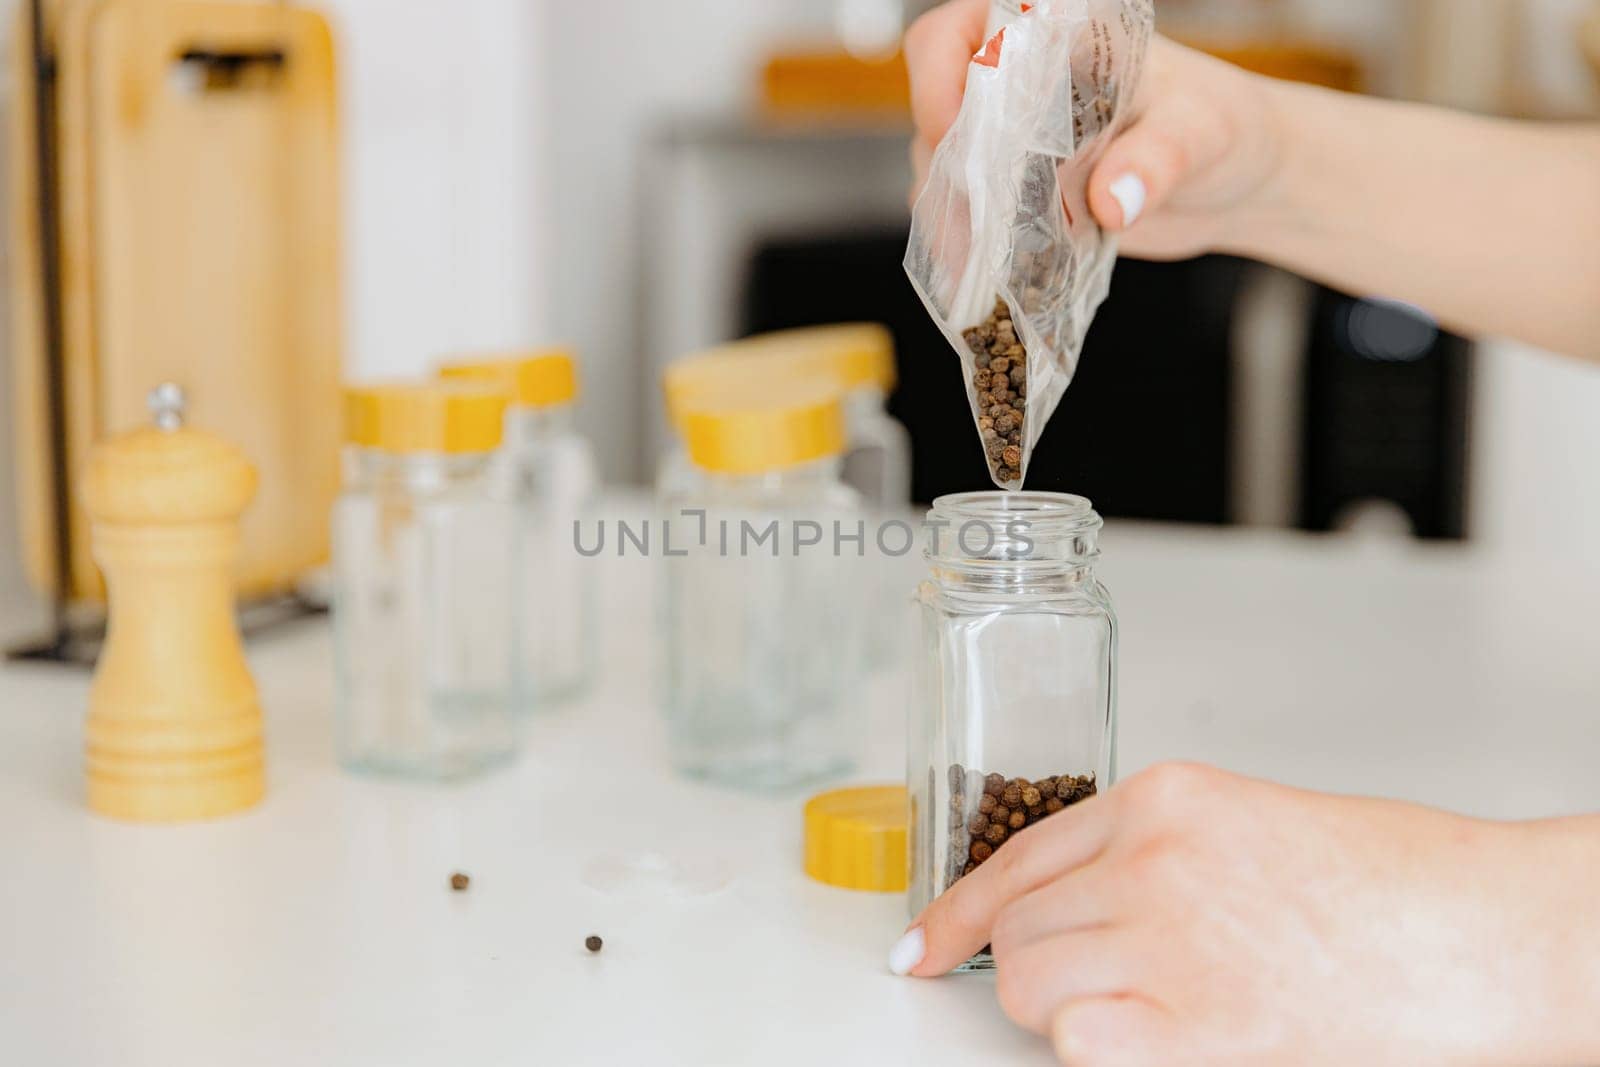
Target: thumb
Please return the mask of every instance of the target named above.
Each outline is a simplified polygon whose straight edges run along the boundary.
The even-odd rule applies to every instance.
[[[1148,1001],[1133,997],[1101,997],[1070,1002],[1057,1012],[1051,1025],[1051,1037],[1057,1057],[1067,1067],[1163,1067],[1187,1058],[1176,1040],[1175,1020],[1165,1009]]]
[[[1089,178],[1089,207],[1102,227],[1115,233],[1124,230],[1163,205],[1209,155],[1208,136],[1202,123],[1182,105],[1164,102],[1156,104],[1111,144]]]

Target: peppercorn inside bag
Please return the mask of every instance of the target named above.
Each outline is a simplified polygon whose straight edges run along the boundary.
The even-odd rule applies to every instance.
[[[1074,376],[1085,335],[1109,288],[1117,243],[1096,224],[1087,205],[1087,183],[1095,164],[1127,116],[1139,81],[1153,25],[1152,0],[1043,0],[1010,19],[971,64],[962,111],[933,156],[928,181],[916,204],[905,265],[909,278],[961,360],[974,416],[993,480],[1001,488],[1021,489],[1033,449]]]

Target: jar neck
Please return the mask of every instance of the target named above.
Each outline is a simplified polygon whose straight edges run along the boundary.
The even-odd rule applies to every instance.
[[[349,447],[346,451],[347,485],[372,490],[401,491],[422,494],[440,491],[470,482],[486,474],[492,453],[395,453],[369,448]]]
[[[526,406],[511,408],[506,415],[506,444],[513,447],[572,432],[575,425],[572,405],[567,404],[540,407]]]
[[[844,396],[842,403],[845,416],[848,421],[883,417],[886,411],[887,396],[882,389],[875,386],[863,386],[850,391]]]
[[[830,456],[819,460],[790,467],[750,474],[729,474],[706,470],[697,466],[696,470],[705,481],[706,486],[714,493],[741,496],[766,493],[801,491],[812,489],[823,491],[835,485],[840,477],[841,459]]]
[[[936,579],[946,586],[1006,590],[1061,590],[1092,581],[1094,568],[1099,558],[1098,539],[1103,522],[1087,499],[1064,494],[987,492],[948,496],[936,500],[926,522],[925,556]]]

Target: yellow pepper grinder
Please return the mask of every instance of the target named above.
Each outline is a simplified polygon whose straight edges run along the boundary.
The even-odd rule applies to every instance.
[[[247,667],[234,613],[234,570],[239,540],[238,520],[256,491],[257,472],[240,449],[215,436],[183,427],[184,395],[168,383],[152,390],[148,402],[154,423],[99,445],[92,455],[83,495],[92,526],[93,556],[105,575],[109,598],[108,632],[90,693],[86,762],[88,802],[97,813],[134,822],[171,822],[205,819],[249,808],[262,798],[265,786],[262,718],[256,687]]]

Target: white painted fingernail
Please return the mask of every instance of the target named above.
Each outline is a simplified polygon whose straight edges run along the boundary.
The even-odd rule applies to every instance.
[[[1147,202],[1147,189],[1142,179],[1136,173],[1128,173],[1114,180],[1109,187],[1109,191],[1122,208],[1124,228],[1134,224],[1141,214]]]
[[[896,942],[889,954],[888,964],[890,972],[897,976],[907,976],[923,959],[926,953],[925,936],[922,926],[909,931]]]

